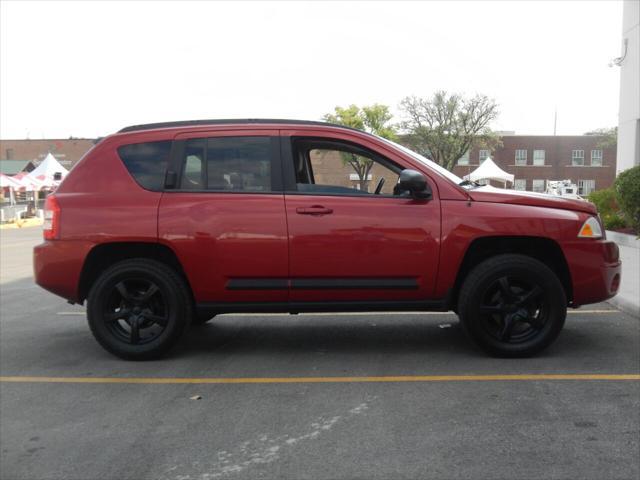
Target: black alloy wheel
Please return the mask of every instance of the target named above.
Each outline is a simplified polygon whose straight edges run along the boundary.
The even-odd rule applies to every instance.
[[[534,337],[544,326],[546,319],[546,314],[549,310],[547,299],[543,295],[543,291],[539,286],[526,280],[504,275],[490,284],[489,284],[483,295],[479,310],[481,321],[484,328],[489,334],[501,342],[514,343],[522,343]]]
[[[143,278],[130,277],[123,279],[113,286],[109,300],[104,304],[103,318],[110,332],[122,341],[134,345],[148,343],[159,337],[166,328],[168,323],[168,307],[165,295],[154,281]]]
[[[476,266],[467,276],[463,283],[458,299],[457,309],[464,330],[475,343],[492,355],[503,357],[523,357],[530,356],[544,349],[555,340],[564,326],[567,304],[565,289],[555,273],[545,264],[531,257],[515,254],[505,254],[492,257]]]
[[[133,259],[119,262],[103,272],[94,283],[88,295],[87,315],[90,328],[97,341],[108,351],[122,358],[132,360],[146,360],[160,357],[176,344],[189,324],[193,312],[192,298],[185,281],[177,272],[165,264],[150,259]]]

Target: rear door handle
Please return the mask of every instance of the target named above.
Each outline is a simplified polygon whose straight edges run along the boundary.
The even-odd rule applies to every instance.
[[[333,209],[324,207],[319,205],[315,205],[310,207],[300,207],[296,208],[296,213],[306,215],[322,215],[329,214],[333,213]]]

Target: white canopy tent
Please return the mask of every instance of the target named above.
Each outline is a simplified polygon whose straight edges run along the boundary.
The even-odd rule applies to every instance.
[[[506,172],[496,165],[494,161],[489,156],[479,167],[469,174],[464,176],[465,180],[475,181],[484,180],[491,180],[503,182],[506,186],[507,181],[508,182],[514,183],[514,175]]]
[[[21,191],[29,191],[27,192],[37,191],[44,187],[44,183],[34,178],[29,177],[26,173],[22,172],[10,178],[19,185],[14,190]]]
[[[8,191],[10,196],[10,204],[13,205],[15,204],[15,196],[14,192],[19,189],[23,188],[19,182],[8,176],[0,173],[0,189],[3,195],[5,191]]]
[[[0,173],[0,188],[6,188],[17,189],[21,188],[21,186],[19,182],[15,180],[11,177],[4,174]]]
[[[22,179],[34,180],[40,184],[42,188],[55,188],[60,182],[68,173],[68,172],[51,153],[48,153],[44,160],[32,171]]]

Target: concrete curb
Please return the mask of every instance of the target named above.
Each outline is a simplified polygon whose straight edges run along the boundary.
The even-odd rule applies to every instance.
[[[613,241],[617,244],[627,246],[633,248],[640,249],[640,239],[634,235],[620,233],[606,230],[606,239]]]
[[[607,240],[612,240],[619,246],[621,258],[623,263],[622,270],[622,284],[621,289],[617,295],[607,302],[620,310],[637,318],[640,318],[640,292],[639,287],[640,263],[639,259],[640,249],[640,240],[634,235],[624,234],[610,231],[606,231]]]
[[[640,307],[637,302],[632,302],[634,301],[624,296],[616,295],[616,296],[606,302],[617,308],[617,309],[637,318],[640,319]]]

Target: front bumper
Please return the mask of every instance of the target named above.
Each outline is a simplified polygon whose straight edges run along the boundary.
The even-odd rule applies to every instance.
[[[563,249],[571,275],[573,290],[573,297],[572,306],[577,307],[582,305],[600,302],[608,299],[616,295],[619,289],[621,277],[621,264],[618,247],[615,242],[604,240],[579,239],[564,244]]]

